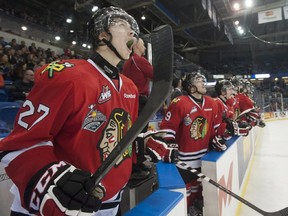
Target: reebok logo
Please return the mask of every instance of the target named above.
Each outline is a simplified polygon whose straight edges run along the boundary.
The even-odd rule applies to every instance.
[[[124,93],[124,98],[126,98],[135,99],[136,98],[136,94],[128,94]]]

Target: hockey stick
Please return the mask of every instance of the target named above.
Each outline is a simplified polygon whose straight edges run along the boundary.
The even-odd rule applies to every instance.
[[[236,117],[236,122],[238,119],[239,121],[241,117],[248,113],[255,108],[250,108],[246,110],[239,114],[237,118]]]
[[[115,164],[126,150],[129,145],[135,140],[137,136],[143,129],[147,125],[149,121],[161,107],[169,94],[172,81],[172,76],[173,72],[172,68],[173,64],[173,36],[172,29],[169,25],[165,25],[157,28],[151,33],[152,51],[153,55],[152,58],[152,62],[154,70],[153,83],[152,90],[149,97],[146,105],[140,115],[137,119],[133,125],[127,132],[110,154],[107,158],[96,171],[92,177],[96,187],[99,183],[103,178]]]
[[[221,185],[214,181],[197,170],[192,168],[188,165],[185,163],[181,161],[179,161],[175,164],[180,168],[185,169],[195,174],[200,178],[213,185],[220,189],[226,193],[230,195],[239,201],[243,203],[251,208],[257,212],[265,216],[288,216],[288,207],[285,208],[276,212],[267,212],[262,210],[248,201],[239,196]]]

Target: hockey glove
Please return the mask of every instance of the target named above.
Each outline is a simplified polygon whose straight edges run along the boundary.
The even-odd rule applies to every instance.
[[[168,141],[163,138],[168,132],[165,130],[160,130],[156,131],[154,130],[150,130],[145,133],[138,134],[138,138],[137,138],[139,142],[139,138],[143,140],[146,152],[150,157],[152,161],[153,162],[157,162],[161,160],[165,162],[174,163],[178,161],[178,144],[174,143]]]
[[[257,126],[258,126],[262,128],[264,128],[266,126],[265,122],[261,119],[260,118],[257,122]]]
[[[91,173],[75,168],[75,167],[64,162],[60,162],[49,167],[42,177],[41,177],[33,191],[32,197],[30,201],[30,206],[33,206],[35,200],[39,198],[40,202],[40,211],[41,215],[49,216],[72,215],[91,215],[98,211],[102,203],[101,199],[105,196],[105,190],[104,185],[100,184],[95,188],[91,177]],[[42,196],[35,192],[41,190],[44,192]]]
[[[211,144],[212,148],[217,151],[221,152],[226,150],[227,148],[225,141],[219,136],[215,136],[212,141]]]
[[[239,122],[233,121],[234,135],[241,136],[246,136],[250,133],[249,132],[251,129],[252,128],[251,125],[246,122],[242,121],[244,122]]]

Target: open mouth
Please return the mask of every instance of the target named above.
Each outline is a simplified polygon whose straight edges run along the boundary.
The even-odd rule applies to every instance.
[[[129,50],[130,49],[131,51],[132,47],[132,44],[133,46],[134,40],[132,39],[130,40],[126,43],[126,44]]]

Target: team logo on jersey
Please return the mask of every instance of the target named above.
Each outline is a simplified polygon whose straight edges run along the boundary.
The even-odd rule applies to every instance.
[[[200,116],[199,116],[195,118],[191,125],[190,130],[190,135],[192,139],[196,140],[204,138],[206,136],[208,128],[208,124],[206,119],[204,117]]]
[[[111,91],[108,86],[103,86],[102,89],[102,91],[99,98],[98,99],[98,103],[101,104],[106,102],[111,99]]]
[[[184,121],[183,121],[186,126],[190,125],[192,123],[192,119],[188,116],[190,115],[188,113],[184,119]]]
[[[181,100],[180,99],[180,98],[177,97],[173,99],[171,103],[176,103]]]
[[[101,125],[106,121],[106,116],[102,113],[101,112],[96,110],[95,108],[95,104],[88,106],[89,110],[89,111],[85,118],[83,123],[82,126],[83,129],[88,130],[94,132],[96,132]]]
[[[129,113],[128,113],[124,110],[120,108],[115,108],[117,109],[114,109],[109,117],[107,124],[103,131],[102,136],[97,146],[97,148],[100,152],[102,162],[103,161],[109,156],[113,149],[117,146],[119,142],[123,137],[126,132],[131,128],[132,122]],[[129,146],[126,151],[122,154],[121,158],[117,161],[115,165],[116,167],[127,158],[131,157],[132,153],[132,145],[129,145]]]
[[[48,76],[48,78],[53,78],[55,73],[61,72],[63,69],[72,67],[75,65],[68,62],[62,62],[60,63],[59,61],[55,61],[51,63],[46,66],[45,69],[43,69],[40,73],[41,75],[45,73],[47,70]]]

